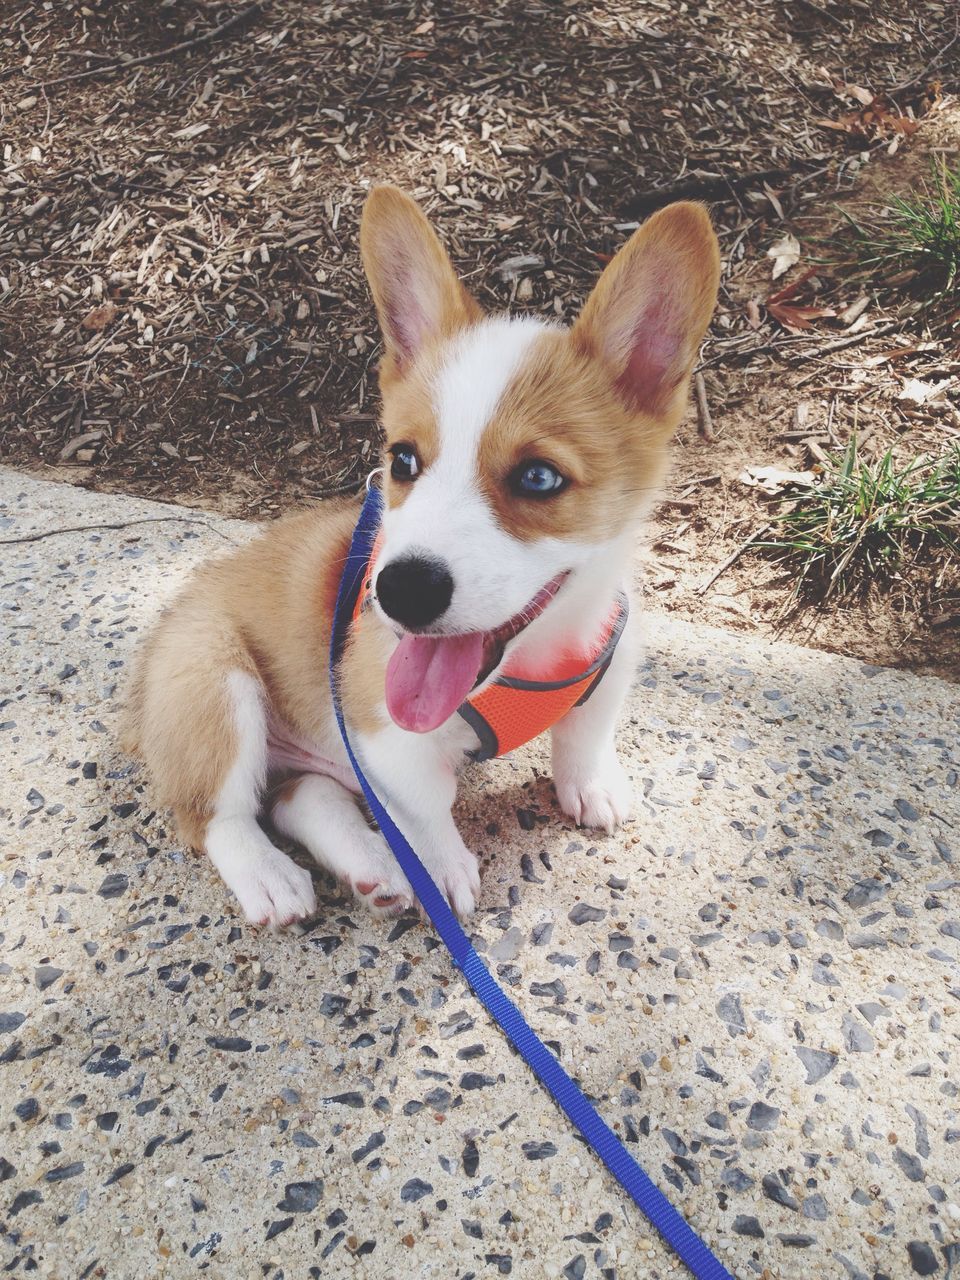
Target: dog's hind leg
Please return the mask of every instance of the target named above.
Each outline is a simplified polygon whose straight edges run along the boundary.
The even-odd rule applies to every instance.
[[[354,797],[335,779],[314,773],[293,778],[281,788],[272,811],[272,819],[277,830],[303,845],[318,862],[347,883],[358,897],[377,914],[396,914],[414,904],[411,887],[382,836],[368,827]]]
[[[225,677],[229,702],[232,707],[236,749],[231,766],[214,801],[213,812],[206,826],[202,845],[228,887],[233,891],[250,922],[260,925],[285,926],[313,913],[316,904],[311,875],[273,845],[257,821],[267,770],[267,733],[263,689],[255,676],[242,670],[231,670]]]

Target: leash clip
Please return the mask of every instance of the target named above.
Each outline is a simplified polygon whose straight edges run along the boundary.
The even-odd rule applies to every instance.
[[[365,481],[365,490],[368,494],[371,490],[373,478],[378,475],[382,475],[384,468],[382,467],[378,467],[371,470],[368,474]]]

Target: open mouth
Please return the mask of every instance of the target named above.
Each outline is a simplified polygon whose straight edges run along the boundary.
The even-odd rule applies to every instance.
[[[453,715],[477,684],[488,678],[502,660],[506,646],[543,613],[566,579],[568,572],[562,572],[546,584],[519,613],[494,630],[456,635],[433,635],[404,633],[388,664],[386,672],[386,705],[391,718],[402,728],[421,733],[435,729]]]

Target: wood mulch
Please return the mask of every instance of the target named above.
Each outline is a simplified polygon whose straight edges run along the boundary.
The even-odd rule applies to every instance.
[[[734,626],[772,628],[784,612],[785,576],[738,549],[769,517],[770,499],[737,481],[747,463],[805,467],[857,431],[870,449],[906,438],[914,451],[940,447],[958,427],[955,395],[928,406],[898,399],[905,381],[956,377],[956,346],[886,294],[816,264],[815,240],[837,228],[834,205],[889,188],[931,151],[957,153],[958,21],[955,0],[778,0],[616,3],[328,3],[87,0],[86,4],[11,4],[0,39],[0,458],[40,474],[248,515],[272,515],[303,497],[356,488],[377,456],[376,325],[356,256],[357,219],[370,184],[390,179],[418,196],[483,304],[572,319],[601,267],[640,217],[676,196],[710,200],[726,260],[721,305],[703,352],[702,381],[678,445],[675,478],[653,520],[650,591],[658,606]],[[945,587],[934,600],[870,601],[793,621],[813,643],[951,675],[960,602]],[[772,284],[770,248],[800,238],[801,259]]]

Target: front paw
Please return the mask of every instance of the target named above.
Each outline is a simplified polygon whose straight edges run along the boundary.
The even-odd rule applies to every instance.
[[[472,915],[476,907],[480,892],[479,864],[475,855],[461,842],[424,859],[425,864],[436,884],[447,900],[454,913],[462,920]]]
[[[560,808],[580,826],[603,830],[609,835],[630,818],[632,806],[632,786],[618,759],[614,758],[589,775],[573,774],[554,778]]]

